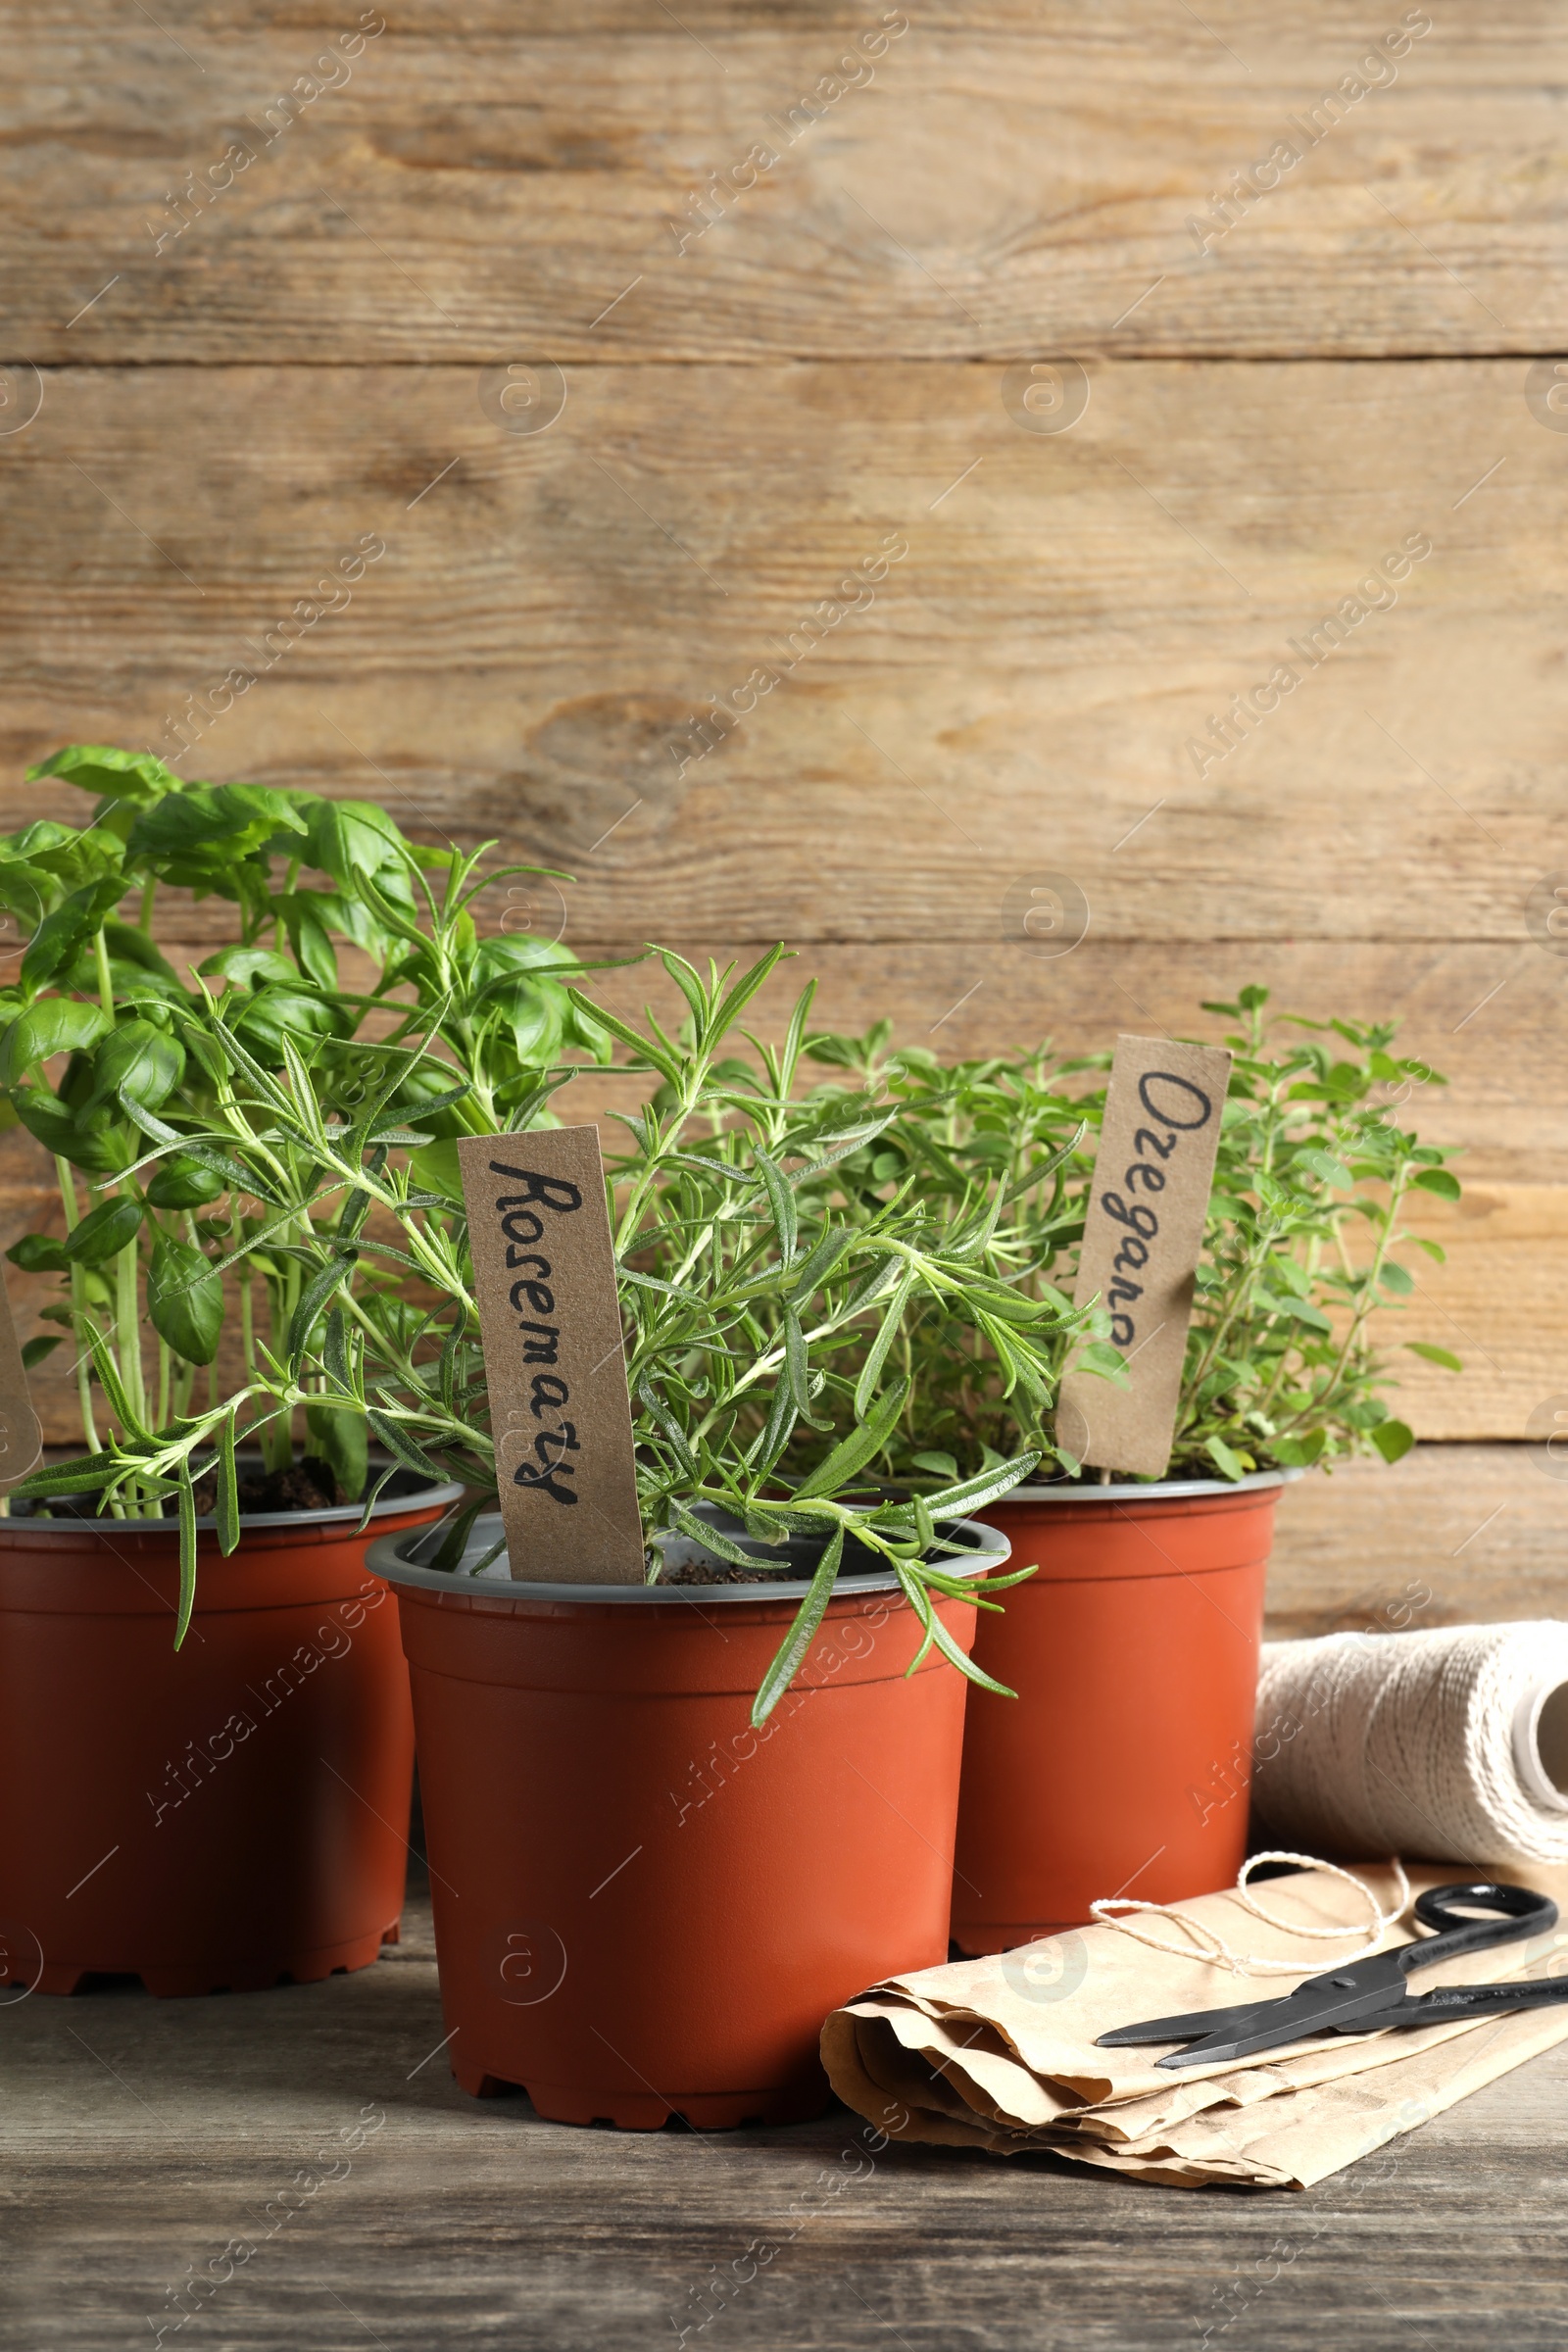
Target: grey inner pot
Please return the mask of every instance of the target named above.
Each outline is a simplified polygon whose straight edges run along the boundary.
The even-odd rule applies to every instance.
[[[39,1534],[58,1530],[75,1536],[84,1526],[141,1534],[166,1530],[177,1537],[177,1515],[170,1512],[159,1518],[119,1520],[94,1508],[100,1497],[90,1494],[56,1497],[43,1503],[14,1502],[10,1517]],[[415,1470],[398,1468],[370,1511],[370,1522],[417,1504],[446,1508],[461,1499],[465,1490],[457,1481],[435,1485]],[[333,1525],[356,1526],[366,1517],[364,1500],[352,1503],[274,1512],[241,1512],[241,1529]],[[242,1471],[259,1466],[261,1456],[241,1452],[237,1460]],[[216,1528],[217,1520],[204,1515],[195,1521],[198,1530]],[[369,1484],[386,1467],[372,1461]],[[197,1477],[206,1475],[212,1465],[208,1463]]]
[[[793,1536],[774,1547],[747,1536],[740,1525],[713,1504],[698,1503],[694,1515],[710,1524],[768,1570],[782,1563],[798,1573],[783,1578],[769,1573],[751,1584],[623,1585],[544,1582],[512,1577],[505,1549],[476,1575],[477,1563],[504,1539],[500,1514],[481,1515],[472,1525],[458,1568],[439,1572],[426,1565],[443,1540],[446,1523],[379,1538],[367,1552],[367,1567],[391,1582],[450,1592],[481,1589],[521,1597],[615,1603],[692,1603],[703,1608],[734,1602],[754,1603],[760,1598],[799,1599],[808,1591],[810,1575],[825,1548],[826,1537]],[[956,1575],[981,1574],[1005,1563],[1012,1549],[1007,1537],[973,1520],[938,1521],[938,1532],[963,1548],[934,1563]],[[837,1589],[869,1592],[899,1589],[898,1580],[878,1555],[851,1538],[846,1544]],[[665,1537],[660,1547],[668,1566],[704,1561],[722,1566],[729,1564],[691,1537]]]
[[[1102,1485],[1091,1481],[1063,1481],[1038,1485],[1020,1485],[999,1499],[1004,1504],[1014,1502],[1040,1503],[1044,1502],[1078,1503],[1113,1500],[1180,1498],[1281,1487],[1306,1475],[1300,1468],[1263,1470],[1248,1474],[1238,1481],[1202,1478],[1120,1482]]]

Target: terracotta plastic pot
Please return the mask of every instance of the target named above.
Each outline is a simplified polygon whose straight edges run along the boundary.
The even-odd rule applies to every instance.
[[[414,1743],[407,1678],[385,1587],[367,1575],[359,1505],[341,1509],[245,1516],[240,1547],[225,1559],[210,1521],[199,1523],[196,1605],[183,1646],[173,1651],[179,1543],[173,1524],[15,1517],[0,1521],[0,1976],[11,1988],[69,1994],[90,1974],[132,1974],[160,1996],[261,1987],[368,1965],[396,1931],[404,1896]],[[425,1487],[376,1505],[375,1527],[411,1528],[432,1520],[462,1490]]]
[[[826,2013],[884,1975],[945,1961],[965,1681],[935,1653],[906,1682],[919,1637],[913,1613],[886,1575],[840,1583],[798,1682],[760,1732],[749,1728],[752,1699],[808,1585],[586,1588],[511,1583],[505,1565],[456,1591],[453,1576],[419,1569],[416,1538],[374,1544],[368,1564],[395,1581],[413,1688],[444,2018],[456,2080],[476,2096],[516,2084],[550,2120],[657,2130],[673,2113],[702,2128],[798,2120],[819,2112],[830,2097],[816,2050]],[[959,1522],[979,1570],[1007,1556],[1004,1539]],[[956,1644],[971,1642],[976,1609],[960,1599],[941,1604],[941,1618]],[[494,1520],[474,1530],[470,1560],[500,1536]]]
[[[1246,1854],[1250,1767],[1266,1568],[1282,1473],[1258,1473],[1234,1486],[1207,1483],[1020,1490],[982,1516],[1009,1537],[1016,1566],[1038,1565],[1038,1575],[1006,1593],[1004,1614],[983,1614],[974,1655],[987,1672],[1019,1693],[1014,1701],[973,1690],[966,1722],[952,1934],[965,1954],[996,1952],[1089,1919],[1092,1900],[1118,1894],[1165,1902],[1231,1886]]]

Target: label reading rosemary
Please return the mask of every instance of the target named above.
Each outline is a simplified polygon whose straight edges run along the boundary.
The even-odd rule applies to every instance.
[[[636,1492],[631,1419],[614,1262],[598,1132],[590,1126],[458,1141],[497,1461],[500,1504],[513,1579],[543,1582],[640,1583],[644,1575],[644,1542]]]
[[[0,1492],[8,1491],[35,1468],[42,1450],[41,1426],[33,1409],[7,1295],[0,1284]]]
[[[1180,1394],[1187,1335],[1232,1058],[1230,1051],[1122,1034],[1117,1041],[1089,1202],[1075,1299],[1080,1306],[1098,1298],[1111,1315],[1111,1340],[1127,1361],[1130,1387],[1124,1390],[1091,1373],[1069,1371],[1063,1381],[1056,1421],[1061,1441],[1083,1463],[1145,1476],[1161,1476],[1168,1465]]]

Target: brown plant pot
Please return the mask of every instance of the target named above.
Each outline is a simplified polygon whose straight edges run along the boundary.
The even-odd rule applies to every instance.
[[[885,1975],[945,1960],[965,1681],[934,1651],[907,1682],[919,1629],[892,1580],[864,1578],[835,1592],[799,1681],[760,1732],[750,1729],[751,1702],[807,1586],[597,1587],[512,1584],[501,1567],[464,1588],[407,1561],[417,1544],[394,1540],[373,1545],[369,1565],[395,1581],[412,1678],[444,2017],[453,2074],[475,2096],[516,2084],[549,2120],[656,2130],[673,2113],[700,2129],[816,2115],[830,2096],[816,2047],[827,2012]],[[973,1641],[973,1604],[942,1602],[941,1621],[961,1647]]]
[[[404,1896],[414,1743],[407,1677],[384,1586],[367,1576],[359,1507],[245,1517],[240,1547],[225,1559],[210,1522],[199,1524],[196,1603],[182,1650],[173,1650],[179,1541],[173,1524],[88,1519],[0,1519],[0,1983],[14,1999],[27,1989],[68,1994],[92,1974],[133,1974],[158,1996],[257,1988],[368,1965],[396,1931]],[[376,1506],[375,1530],[427,1523],[462,1490],[430,1487]]]
[[[1015,1701],[973,1690],[966,1721],[954,1892],[953,1937],[966,1954],[997,1952],[1089,1919],[1091,1901],[1111,1895],[1171,1902],[1232,1885],[1245,1856],[1253,1720],[1266,1568],[1282,1473],[1258,1473],[1236,1486],[1203,1483],[1019,1491],[981,1515],[1009,1538],[1015,1566],[1038,1565],[1038,1575],[1006,1593],[1004,1614],[983,1613],[973,1655],[988,1673],[1019,1693]]]

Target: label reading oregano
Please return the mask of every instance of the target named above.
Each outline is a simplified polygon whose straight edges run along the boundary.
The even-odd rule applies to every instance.
[[[1069,1370],[1062,1383],[1056,1422],[1061,1443],[1085,1464],[1142,1476],[1161,1476],[1168,1466],[1180,1396],[1187,1336],[1232,1059],[1230,1051],[1122,1034],[1117,1040],[1087,1216],[1074,1303],[1099,1299],[1111,1314],[1111,1340],[1127,1361],[1130,1386],[1124,1390],[1094,1374]]]
[[[500,1504],[513,1579],[538,1582],[641,1583],[644,1576],[644,1542],[636,1490],[631,1418],[614,1261],[598,1132],[593,1126],[460,1139],[459,1148],[497,1461]]]

